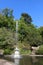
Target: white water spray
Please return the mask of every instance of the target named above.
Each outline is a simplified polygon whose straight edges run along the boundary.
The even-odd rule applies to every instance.
[[[16,45],[14,57],[15,65],[19,65],[19,61],[21,57],[18,47],[18,21],[16,21]]]
[[[16,21],[16,46],[18,46],[18,21]]]

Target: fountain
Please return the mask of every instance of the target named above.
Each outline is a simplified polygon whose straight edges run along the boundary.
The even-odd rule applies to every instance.
[[[16,46],[14,57],[15,65],[19,65],[20,57],[21,59],[20,53],[18,48]]]
[[[19,65],[19,61],[21,57],[18,47],[18,21],[16,21],[16,46],[14,56],[15,65]]]

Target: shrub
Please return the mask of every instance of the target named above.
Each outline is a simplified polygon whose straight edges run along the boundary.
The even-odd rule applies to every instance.
[[[8,55],[6,54],[11,54],[12,52],[12,50],[7,48],[8,49],[5,49],[3,54]]]

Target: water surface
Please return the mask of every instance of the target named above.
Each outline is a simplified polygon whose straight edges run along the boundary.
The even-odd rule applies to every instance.
[[[5,58],[2,57],[2,58],[14,63],[14,65],[16,64],[19,65],[43,65],[43,56],[32,56],[24,55],[24,57],[23,55],[21,59],[18,59],[14,60],[14,58],[7,57]],[[1,57],[0,56],[0,58],[1,58]]]
[[[23,56],[21,60],[20,61],[20,65],[43,65],[43,56]]]

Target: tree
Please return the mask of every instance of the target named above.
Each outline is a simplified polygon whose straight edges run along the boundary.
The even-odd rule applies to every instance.
[[[12,10],[6,9],[5,8],[2,12],[1,14],[0,12],[0,49],[3,49],[4,50],[4,54],[6,54],[11,53],[14,49],[15,41],[15,37],[14,39],[15,35],[15,32],[14,34],[15,30],[15,22],[13,17]]]
[[[11,29],[12,30],[13,29],[14,31],[15,25],[14,27],[15,24],[13,14],[13,10],[11,10],[7,8],[3,10],[2,9],[2,13],[0,13],[0,27],[6,27],[7,29]]]
[[[4,27],[2,28],[0,28],[0,49],[7,50],[8,48],[8,51],[6,53],[10,50],[12,52],[14,50],[15,40],[13,36],[13,35],[12,31],[8,30]],[[4,51],[4,53],[5,53],[5,52]],[[9,53],[10,53],[10,52],[9,51]]]
[[[41,28],[37,28],[33,25],[35,24],[30,23],[32,22],[32,20],[31,16],[26,13],[22,13],[21,17],[18,21],[18,41],[22,44],[24,44],[22,45],[27,47],[28,45],[33,46],[37,46],[42,44],[43,38],[43,27]],[[16,20],[14,20],[13,15],[13,10],[8,9],[4,9],[2,12],[1,14],[0,12],[0,49],[4,49],[5,53],[4,51],[5,54],[10,52],[12,49],[14,49],[14,48],[16,44],[14,43],[16,43],[15,40],[16,24]],[[9,52],[8,52],[8,51],[9,51]]]
[[[42,45],[43,43],[43,26],[38,29],[40,34],[42,38]]]
[[[13,10],[6,8],[2,10],[2,15],[6,16],[4,17],[9,17],[13,18]]]
[[[39,33],[37,28],[31,23],[32,24],[28,26],[22,18],[19,22],[19,42],[20,40],[22,44],[24,41],[27,45],[27,43],[31,45],[32,46],[36,46],[40,45],[42,40],[41,39],[41,35]]]
[[[32,20],[31,16],[26,13],[22,13],[21,16],[20,20],[21,19],[25,19],[23,20],[28,24],[29,24],[33,21]]]
[[[19,34],[19,40],[21,40],[21,44],[23,42],[25,37],[26,37],[27,31],[26,32],[27,25],[23,22],[25,21],[20,20],[19,23],[19,32],[18,30]]]

